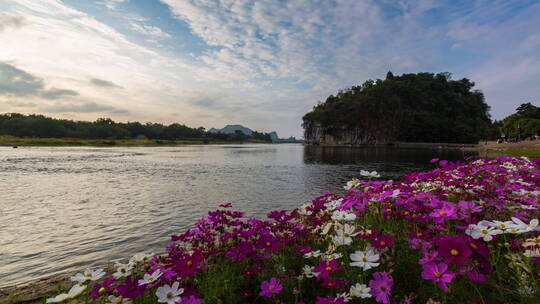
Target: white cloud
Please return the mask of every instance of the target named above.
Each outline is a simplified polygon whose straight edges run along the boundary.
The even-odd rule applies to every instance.
[[[167,33],[162,31],[159,27],[143,24],[138,23],[134,21],[133,20],[130,24],[131,29],[141,34],[158,38],[171,38],[171,35]]]
[[[96,2],[97,4],[102,5],[109,9],[110,10],[115,10],[118,6],[118,5],[127,1],[128,0],[103,0],[105,1],[100,1]]]

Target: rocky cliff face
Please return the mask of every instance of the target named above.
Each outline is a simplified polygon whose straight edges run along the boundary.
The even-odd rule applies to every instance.
[[[393,139],[388,136],[384,130],[370,130],[365,128],[355,127],[357,128],[352,128],[345,126],[322,127],[320,123],[316,122],[308,122],[304,121],[304,141],[306,144],[319,145],[351,145],[355,146],[368,145],[386,145],[392,143]]]

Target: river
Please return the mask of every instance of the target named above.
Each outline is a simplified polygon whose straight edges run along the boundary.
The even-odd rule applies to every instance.
[[[251,144],[166,147],[121,147],[115,148],[59,147],[20,148],[0,147],[0,287],[16,284],[70,270],[82,269],[88,266],[103,264],[112,259],[123,258],[142,251],[152,252],[159,251],[167,244],[170,235],[183,232],[197,219],[224,202],[233,203],[234,208],[253,216],[264,217],[269,210],[292,209],[315,198],[324,191],[342,191],[342,186],[361,170],[376,170],[386,179],[396,179],[408,172],[432,168],[429,160],[435,157],[451,160],[463,159],[463,152],[456,150],[416,150],[306,147],[296,144]]]

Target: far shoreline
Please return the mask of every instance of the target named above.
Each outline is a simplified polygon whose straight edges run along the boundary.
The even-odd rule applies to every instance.
[[[271,143],[257,140],[235,141],[198,140],[170,140],[148,139],[91,139],[69,138],[30,138],[8,137],[0,137],[0,147],[79,147],[158,147],[194,145],[214,145],[237,144],[269,144]]]

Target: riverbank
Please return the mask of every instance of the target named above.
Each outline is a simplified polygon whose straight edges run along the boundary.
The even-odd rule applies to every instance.
[[[118,146],[168,146],[191,145],[216,144],[228,144],[251,143],[266,143],[266,142],[255,140],[250,140],[243,142],[222,141],[206,140],[167,140],[145,139],[89,139],[67,138],[29,138],[7,137],[0,137],[0,146],[11,146],[15,147],[24,146],[37,146],[52,147],[56,146],[60,147],[75,146],[111,147]]]
[[[495,141],[482,142],[475,146],[471,147],[464,147],[460,149],[467,151],[471,151],[478,152],[480,157],[487,157],[491,158],[501,156],[524,157],[540,157],[540,141],[530,141],[526,141],[516,142],[510,142],[498,143]]]

